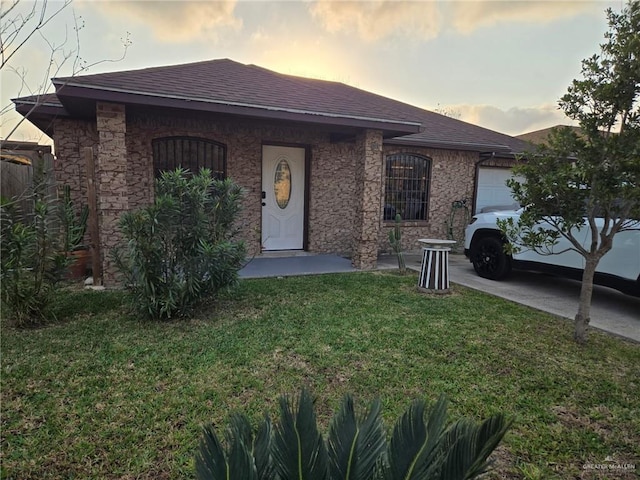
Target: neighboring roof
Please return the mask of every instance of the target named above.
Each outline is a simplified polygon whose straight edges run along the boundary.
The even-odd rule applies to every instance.
[[[5,162],[23,165],[31,165],[34,159],[43,154],[51,154],[51,145],[42,145],[36,142],[20,141],[12,141],[0,140],[0,161]]]
[[[95,101],[121,102],[125,104],[202,111],[251,117],[329,125],[345,129],[369,128],[382,130],[387,142],[417,145],[485,151],[523,151],[527,149],[527,143],[505,135],[340,83],[280,74],[255,65],[246,65],[226,59],[118,72],[52,79],[56,89],[56,98],[46,98],[47,117],[57,111],[59,115],[86,116],[95,115]],[[14,100],[17,109],[22,113],[34,102],[32,96]]]
[[[37,154],[44,153],[51,153],[51,145],[44,145],[37,142],[27,141],[0,140],[0,151],[14,150],[22,152],[33,152]]]
[[[0,161],[29,166],[27,165],[31,165],[31,161],[29,157],[23,154],[10,153],[2,151],[4,152],[0,152]]]
[[[575,131],[578,135],[582,135],[582,131],[580,127],[575,126],[555,125],[557,126],[550,127],[543,129],[526,133],[516,136],[518,139],[538,145],[543,144],[548,140],[549,136],[554,129],[562,127],[566,127],[570,128]]]

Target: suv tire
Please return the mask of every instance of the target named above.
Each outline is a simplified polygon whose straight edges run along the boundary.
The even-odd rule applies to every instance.
[[[474,242],[471,253],[471,260],[475,271],[481,277],[493,280],[499,280],[504,278],[511,272],[511,258],[505,253],[503,241],[495,236],[485,236]]]

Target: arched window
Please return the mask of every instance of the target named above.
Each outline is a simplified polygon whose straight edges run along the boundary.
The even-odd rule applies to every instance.
[[[154,171],[156,178],[164,171],[173,170],[179,167],[189,169],[192,173],[196,173],[203,168],[209,168],[214,178],[221,179],[226,178],[226,149],[225,145],[212,141],[195,137],[165,137],[152,140]]]
[[[394,220],[396,215],[400,214],[402,220],[427,220],[428,211],[429,185],[431,162],[429,158],[411,154],[395,154],[386,157],[384,220]]]

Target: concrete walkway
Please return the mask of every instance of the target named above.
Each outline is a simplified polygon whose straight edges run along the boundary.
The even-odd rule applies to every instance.
[[[259,256],[253,259],[239,272],[241,278],[258,278],[307,275],[333,273],[353,272],[357,271],[352,265],[350,260],[336,255],[321,255],[299,254],[292,256],[280,256],[275,254],[264,256]]]
[[[508,279],[498,282],[482,278],[476,275],[470,262],[462,254],[451,254],[450,259],[450,276],[451,282],[481,291],[555,315],[572,321],[577,311],[580,288],[580,282],[565,279],[539,273],[514,271]],[[284,253],[256,257],[240,271],[241,278],[258,278],[333,273],[356,272],[349,259],[333,255],[317,255],[300,252],[294,256],[290,253]],[[630,297],[609,288],[594,286],[591,314],[591,326],[599,329],[640,343],[640,298]],[[404,255],[408,269],[420,271],[421,255],[417,252]],[[379,258],[378,269],[397,269],[396,256],[388,255]]]

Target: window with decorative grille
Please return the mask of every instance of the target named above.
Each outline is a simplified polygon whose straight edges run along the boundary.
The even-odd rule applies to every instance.
[[[210,169],[214,178],[223,180],[226,176],[226,149],[225,145],[212,141],[195,137],[165,137],[152,140],[154,172],[157,179],[162,171],[169,171],[181,167],[197,174],[203,167]]]
[[[395,154],[386,157],[385,193],[384,214],[384,220],[394,220],[398,213],[403,220],[428,220],[429,183],[431,163],[431,159],[422,156],[410,154]]]

